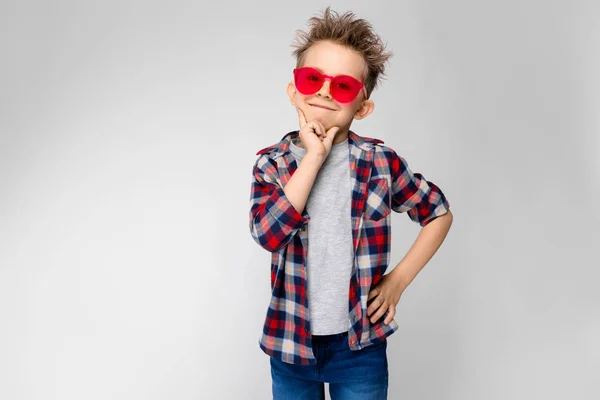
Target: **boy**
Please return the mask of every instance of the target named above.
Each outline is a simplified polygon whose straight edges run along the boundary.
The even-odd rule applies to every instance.
[[[310,33],[302,33],[296,52],[297,64],[286,90],[291,103],[297,110],[301,130],[287,133],[279,142],[258,152],[251,187],[249,226],[253,239],[271,254],[271,298],[259,346],[270,358],[273,399],[324,399],[324,382],[329,382],[331,399],[386,399],[388,386],[387,337],[399,328],[393,317],[401,294],[441,245],[453,221],[448,202],[438,186],[410,170],[406,161],[380,140],[360,136],[349,129],[353,119],[361,120],[373,112],[374,102],[369,99],[389,57],[379,37],[373,33],[370,24],[349,12],[340,16],[326,8],[322,19],[313,16]],[[384,275],[388,265],[391,234],[391,211],[404,212],[423,227],[410,251],[389,274]]]

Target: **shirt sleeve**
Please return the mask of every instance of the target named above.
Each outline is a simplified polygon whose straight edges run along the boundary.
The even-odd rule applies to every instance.
[[[262,247],[271,252],[277,251],[287,245],[293,237],[303,226],[310,219],[305,208],[301,214],[296,210],[279,184],[277,178],[277,169],[273,161],[266,154],[259,157],[253,167],[250,200],[249,227],[253,239]]]
[[[409,167],[406,159],[398,155],[395,151],[390,149],[391,158],[390,163],[392,179],[391,198],[391,206],[394,211],[399,213],[406,212],[411,220],[419,224],[423,227],[436,218],[447,213],[450,207],[450,205],[444,194],[438,186],[431,182],[426,180],[420,173],[413,173]]]

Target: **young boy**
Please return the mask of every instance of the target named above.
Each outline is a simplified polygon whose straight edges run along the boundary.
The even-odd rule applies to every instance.
[[[397,303],[402,293],[441,245],[453,221],[449,204],[439,187],[410,170],[406,161],[380,140],[361,136],[350,130],[351,121],[363,119],[372,113],[375,104],[369,98],[384,70],[384,64],[392,54],[385,52],[381,39],[373,32],[370,24],[349,12],[341,16],[327,8],[322,18],[311,17],[311,31],[302,35],[294,54],[298,60],[286,92],[298,115],[301,130],[287,133],[279,142],[258,152],[251,187],[249,226],[253,239],[271,254],[271,298],[259,346],[270,358],[273,398],[278,399],[324,399],[324,382],[329,382],[331,399],[386,399],[388,386],[387,337],[399,328],[394,318]],[[423,227],[410,251],[389,274],[385,275],[389,260],[391,233],[391,211],[406,212],[411,219]]]

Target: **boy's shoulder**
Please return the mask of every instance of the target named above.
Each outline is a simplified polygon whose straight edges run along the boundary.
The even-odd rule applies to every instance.
[[[294,135],[298,135],[298,131],[291,131],[286,134],[276,143],[259,150],[255,155],[260,155],[269,153],[275,150],[280,148],[291,139],[290,136]],[[349,134],[352,138],[353,142],[367,143],[373,145],[383,145],[384,141],[380,139],[367,137],[365,136],[360,136],[350,130]]]
[[[372,144],[376,145],[377,144],[384,144],[384,141],[380,139],[376,138],[372,138],[364,136],[360,136],[361,139],[366,142]]]
[[[279,144],[277,143],[272,145],[271,145],[262,149],[258,151],[257,151],[256,155],[260,155],[268,153],[272,151],[277,148]]]
[[[269,153],[276,149],[281,147],[288,137],[299,131],[292,131],[287,133],[277,142],[260,150],[255,154],[258,155]]]

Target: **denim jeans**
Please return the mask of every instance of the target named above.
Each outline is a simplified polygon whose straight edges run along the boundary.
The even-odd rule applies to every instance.
[[[312,336],[313,350],[317,361],[315,365],[300,365],[285,363],[270,356],[273,400],[325,400],[324,382],[329,383],[329,393],[332,400],[387,400],[388,378],[387,339],[380,343],[365,347],[360,350],[350,350],[348,343],[348,332],[331,335]]]

